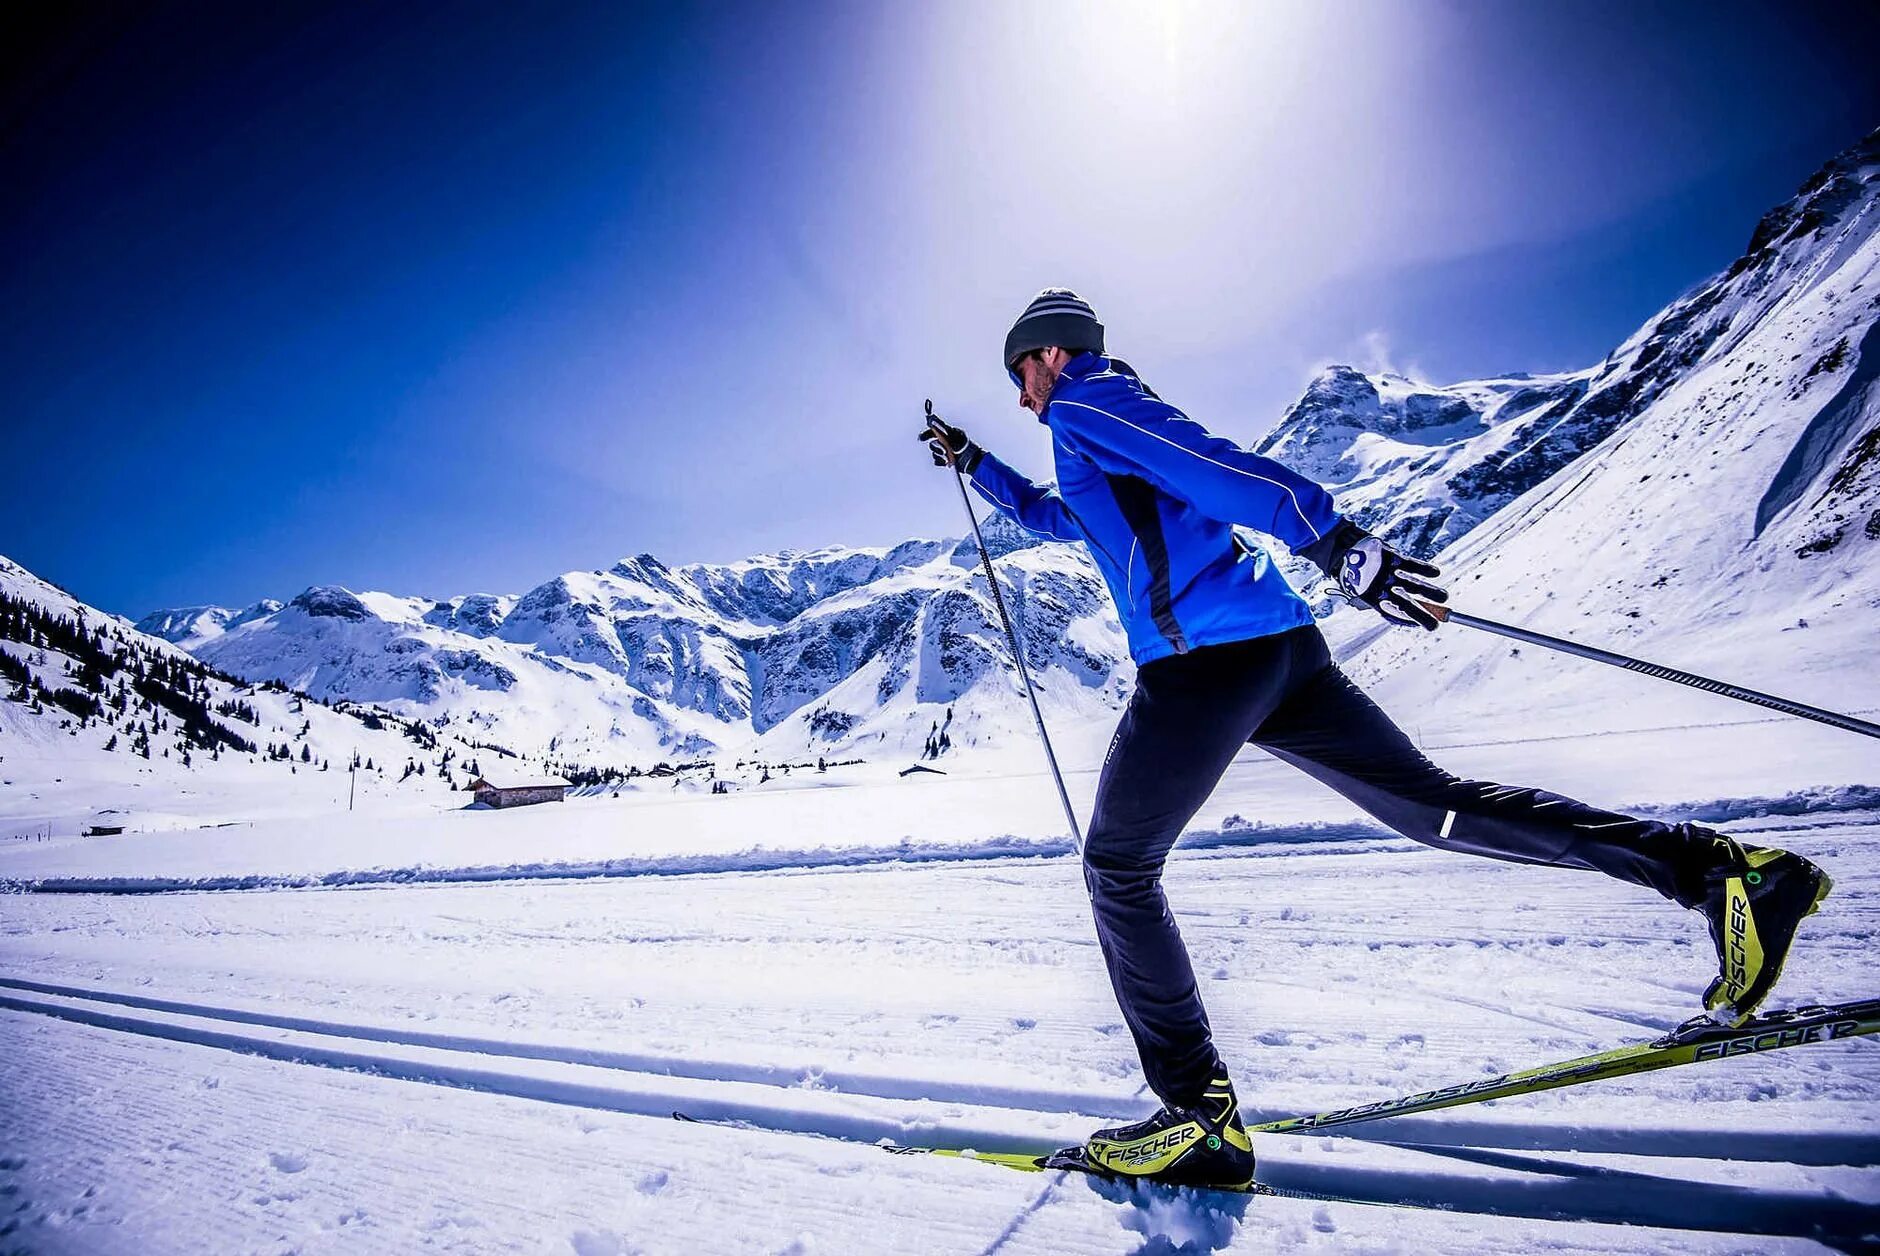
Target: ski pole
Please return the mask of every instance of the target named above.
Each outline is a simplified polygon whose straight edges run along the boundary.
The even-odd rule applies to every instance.
[[[1437,620],[1454,623],[1681,684],[1822,723],[1870,737],[1880,738],[1880,725],[1871,722],[1632,657],[1476,616],[1440,604],[1422,603]]]
[[[1082,835],[1057,762],[1024,657],[1024,652],[1007,611],[993,568],[992,561],[966,488],[964,476],[951,450],[943,439],[940,445],[952,470],[969,520],[994,603],[1025,690],[1044,751],[1076,848],[1081,856],[1083,845]],[[929,398],[924,404],[930,427],[936,416]]]

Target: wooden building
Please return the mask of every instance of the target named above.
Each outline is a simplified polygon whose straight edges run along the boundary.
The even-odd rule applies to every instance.
[[[541,772],[531,773],[526,768],[504,766],[481,775],[467,787],[474,792],[477,803],[493,808],[501,808],[563,801],[571,782]]]

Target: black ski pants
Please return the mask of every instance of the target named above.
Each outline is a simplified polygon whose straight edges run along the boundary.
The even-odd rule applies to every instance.
[[[1514,861],[1597,870],[1652,889],[1687,907],[1701,903],[1703,874],[1713,860],[1711,839],[1700,831],[1611,813],[1544,791],[1461,779],[1433,765],[1389,718],[1333,664],[1318,628],[1304,626],[1275,635],[1198,649],[1146,663],[1109,749],[1084,850],[1084,868],[1102,953],[1151,1087],[1164,1103],[1190,1107],[1221,1068],[1188,955],[1159,882],[1169,850],[1243,745],[1250,741],[1332,788],[1402,835],[1435,847]]]

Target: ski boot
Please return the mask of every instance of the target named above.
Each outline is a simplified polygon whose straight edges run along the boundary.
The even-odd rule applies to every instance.
[[[1211,1081],[1201,1101],[1189,1108],[1165,1107],[1147,1120],[1097,1131],[1081,1150],[1085,1161],[1098,1172],[1120,1177],[1138,1177],[1171,1184],[1243,1190],[1253,1182],[1255,1159],[1230,1081],[1224,1075]]]
[[[1779,977],[1799,922],[1816,911],[1833,886],[1826,872],[1800,856],[1779,849],[1745,846],[1719,834],[1721,862],[1706,876],[1706,898],[1701,908],[1719,956],[1720,971],[1705,993],[1704,1004],[1713,1021],[1733,1027],[1746,1021],[1764,1001]]]

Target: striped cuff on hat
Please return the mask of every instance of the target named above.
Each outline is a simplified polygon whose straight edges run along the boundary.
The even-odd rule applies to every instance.
[[[1072,351],[1104,351],[1103,326],[1097,319],[1091,306],[1071,290],[1062,288],[1048,288],[1038,294],[1008,332],[1002,365],[1009,368],[1012,361],[1021,354],[1037,349],[1060,346]]]

